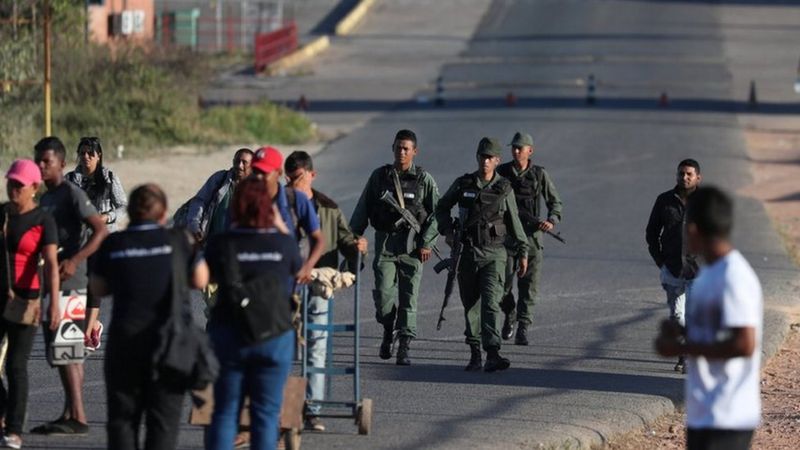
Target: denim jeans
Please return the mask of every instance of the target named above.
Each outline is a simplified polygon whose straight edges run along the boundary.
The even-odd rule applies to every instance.
[[[670,312],[670,319],[685,327],[685,322],[686,294],[691,284],[691,280],[686,280],[682,278],[676,278],[667,270],[666,265],[662,267],[660,278],[662,286],[665,291]]]
[[[207,449],[212,450],[231,448],[236,435],[241,402],[244,395],[250,396],[251,435],[251,448],[255,450],[275,449],[278,441],[279,417],[285,384],[291,370],[294,348],[294,331],[290,330],[278,336],[254,345],[246,345],[235,328],[227,324],[221,324],[212,322],[209,327],[209,333],[221,366],[221,373],[214,386],[214,410],[206,441]]]
[[[327,345],[328,333],[324,331],[309,330],[307,336],[307,362],[308,366],[318,368],[324,368],[326,364]],[[333,296],[329,299],[317,296],[310,296],[308,303],[308,324],[324,325],[328,324],[329,301],[333,300]],[[307,386],[306,395],[306,399],[319,400],[324,400],[325,380],[325,375],[321,374],[308,374],[309,381]],[[319,415],[321,409],[321,405],[308,405],[306,409],[307,414],[311,416]]]

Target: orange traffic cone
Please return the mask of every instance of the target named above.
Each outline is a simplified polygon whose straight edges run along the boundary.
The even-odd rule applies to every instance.
[[[666,92],[662,92],[659,99],[659,106],[661,107],[665,107],[669,106],[669,100],[668,96]]]
[[[301,94],[300,98],[297,102],[296,108],[297,110],[306,111],[308,110],[308,102],[305,96]]]
[[[506,105],[507,107],[511,107],[515,106],[517,102],[517,98],[512,91],[509,91],[506,96],[505,99]]]

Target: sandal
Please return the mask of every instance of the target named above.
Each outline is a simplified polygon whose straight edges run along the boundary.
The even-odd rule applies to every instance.
[[[31,430],[31,433],[59,436],[72,435],[87,435],[89,431],[88,425],[71,418],[66,420],[62,418],[55,421],[41,425]]]
[[[242,431],[237,434],[234,443],[234,448],[237,449],[250,448],[250,431]]]
[[[63,417],[59,417],[59,418],[52,421],[46,422],[31,429],[29,433],[36,434],[49,434],[49,430],[56,424],[64,423],[67,419]]]

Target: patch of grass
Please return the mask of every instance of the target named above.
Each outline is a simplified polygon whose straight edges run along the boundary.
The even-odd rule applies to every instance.
[[[231,138],[239,141],[274,142],[289,144],[297,144],[307,142],[314,137],[314,126],[305,116],[300,115],[285,107],[271,103],[266,102],[261,104],[230,107],[213,107],[202,112],[201,123],[214,130],[235,130]]]

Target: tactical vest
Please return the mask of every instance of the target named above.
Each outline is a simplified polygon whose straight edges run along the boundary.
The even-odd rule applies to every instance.
[[[397,223],[402,217],[393,207],[378,199],[387,190],[397,201],[397,197],[392,165],[386,165],[380,169],[378,189],[374,194],[375,202],[370,209],[369,220],[375,230],[385,232],[398,232],[408,227],[404,224],[398,227]],[[419,166],[416,166],[416,175],[408,172],[398,174],[405,207],[417,220],[421,225],[426,221],[427,214],[422,204],[423,199],[419,198],[418,189],[426,172]]]
[[[539,219],[539,199],[541,194],[543,179],[543,167],[534,165],[521,176],[515,175],[511,162],[498,167],[497,172],[502,176],[510,181],[513,188],[521,222],[523,226],[526,230],[536,225]]]
[[[511,184],[508,180],[499,176],[492,186],[482,189],[478,187],[476,177],[472,174],[467,174],[459,178],[459,214],[462,220],[462,236],[465,244],[477,247],[503,245],[504,240],[507,233],[502,207],[504,199],[512,189]]]

